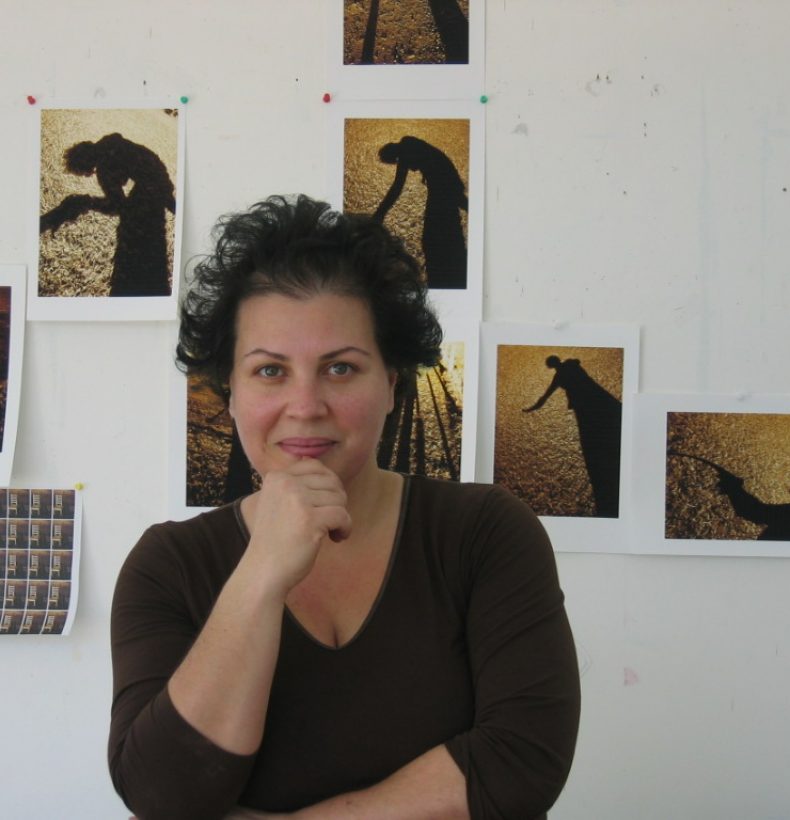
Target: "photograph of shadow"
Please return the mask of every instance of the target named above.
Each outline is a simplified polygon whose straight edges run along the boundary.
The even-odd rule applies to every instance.
[[[538,515],[615,518],[619,516],[624,350],[620,348],[525,345],[497,345],[494,453],[494,481],[505,486],[529,504]]]
[[[226,407],[223,402],[214,392],[203,377],[190,373],[187,378],[186,500],[187,507],[209,508],[219,506],[251,493],[260,486],[260,480],[246,458]]]
[[[469,0],[344,0],[343,37],[344,65],[467,64],[469,60]]]
[[[421,369],[415,378],[399,389],[394,410],[387,418],[378,452],[378,466],[399,472],[460,481],[463,410],[464,346],[463,342],[447,342],[442,345],[442,359],[435,367]]]
[[[790,415],[768,413],[673,412],[667,414],[666,449],[665,537],[675,539],[790,541]]]
[[[174,109],[46,109],[41,114],[39,240],[37,296],[43,297],[154,297],[172,295],[176,198],[175,193],[178,146],[178,111]]]
[[[408,250],[419,261],[430,289],[465,289],[467,285],[468,212],[469,208],[468,188],[470,155],[470,122],[465,119],[346,119],[344,130],[343,206],[349,212],[372,214],[403,240]]]
[[[11,287],[0,286],[0,452],[3,448],[8,392],[9,360],[10,352],[11,308]]]

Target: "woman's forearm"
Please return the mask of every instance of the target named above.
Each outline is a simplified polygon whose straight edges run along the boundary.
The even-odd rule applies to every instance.
[[[284,594],[276,587],[269,589],[245,562],[252,559],[247,554],[224,587],[206,624],[190,650],[169,681],[168,688],[173,705],[183,718],[212,742],[229,752],[242,755],[255,753],[261,742],[270,690],[278,655],[284,607]]]
[[[437,746],[403,767],[381,782],[367,789],[343,794],[296,812],[290,816],[298,820],[391,820],[469,820],[465,777],[444,746]]]
[[[437,746],[403,767],[381,782],[367,789],[342,794],[290,814],[262,812],[240,807],[226,816],[224,820],[311,820],[412,820],[469,820],[465,777],[444,746]]]

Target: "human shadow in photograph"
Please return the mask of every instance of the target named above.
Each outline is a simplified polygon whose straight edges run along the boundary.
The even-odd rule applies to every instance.
[[[467,250],[460,211],[468,211],[468,201],[464,183],[451,159],[441,150],[419,138],[407,135],[396,142],[390,142],[381,147],[378,154],[381,162],[396,166],[395,178],[374,214],[374,218],[382,222],[401,194],[409,171],[419,171],[427,191],[421,240],[428,286],[432,289],[464,289],[467,284]]]
[[[169,296],[171,292],[166,233],[166,210],[175,213],[174,187],[164,164],[154,152],[145,146],[128,140],[119,133],[112,133],[95,142],[83,141],[71,146],[64,154],[65,169],[76,175],[87,177],[95,175],[104,195],[70,194],[40,218],[40,232],[55,231],[64,224],[74,222],[91,211],[119,217],[109,296]],[[134,184],[127,195],[125,188],[130,181]]]
[[[463,411],[447,377],[447,370],[442,362],[431,368],[409,377],[396,393],[394,410],[387,416],[377,454],[378,467],[405,473],[438,477],[456,481],[460,479],[460,442]]]
[[[469,25],[466,17],[461,10],[456,0],[429,0],[430,6],[435,22],[446,56],[446,64],[465,64],[469,62]]]
[[[244,452],[235,424],[232,424],[231,444],[227,464],[227,470],[224,484],[222,502],[226,504],[250,494],[254,491],[253,473],[252,468]]]
[[[574,411],[577,423],[581,448],[585,465],[591,484],[597,517],[618,517],[619,509],[620,465],[622,417],[622,403],[599,384],[585,371],[579,359],[572,358],[563,361],[555,354],[546,359],[545,366],[556,371],[553,379],[542,396],[522,412],[528,413],[538,411],[558,388],[566,392],[568,408]]]
[[[790,541],[790,503],[766,503],[744,489],[745,479],[731,472],[710,459],[676,450],[669,450],[667,455],[694,460],[710,467],[716,471],[718,479],[717,490],[728,499],[735,515],[750,522],[763,527],[756,540]]]
[[[427,0],[444,55],[443,62],[449,64],[467,64],[469,60],[469,26],[468,21],[456,0]],[[360,64],[369,65],[374,63],[377,36],[379,29],[379,20],[380,4],[379,0],[371,0],[368,12],[361,52]],[[403,36],[403,28],[416,27],[413,22],[405,18],[406,10],[399,23]],[[414,36],[419,33],[415,29]]]
[[[375,43],[379,9],[379,0],[371,0],[368,17],[362,49],[361,60],[361,64],[374,64]]]

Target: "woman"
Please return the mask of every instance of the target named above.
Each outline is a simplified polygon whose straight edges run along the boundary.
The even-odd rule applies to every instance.
[[[186,522],[161,524],[146,531],[121,570],[113,604],[114,695],[109,753],[112,778],[123,799],[142,820],[220,818],[238,807],[244,817],[349,818],[541,818],[561,790],[570,767],[578,721],[578,671],[551,548],[540,525],[527,508],[501,488],[409,477],[377,468],[376,446],[400,379],[438,358],[441,334],[414,261],[385,229],[370,218],[339,215],[303,196],[294,203],[275,197],[221,221],[215,254],[200,264],[182,310],[178,362],[206,373],[228,404],[246,455],[263,478],[261,491]]]

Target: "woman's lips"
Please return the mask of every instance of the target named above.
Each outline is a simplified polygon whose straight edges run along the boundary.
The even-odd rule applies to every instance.
[[[297,457],[302,457],[319,458],[328,452],[335,445],[335,441],[327,438],[287,438],[279,442],[279,446],[282,450],[290,455]]]

